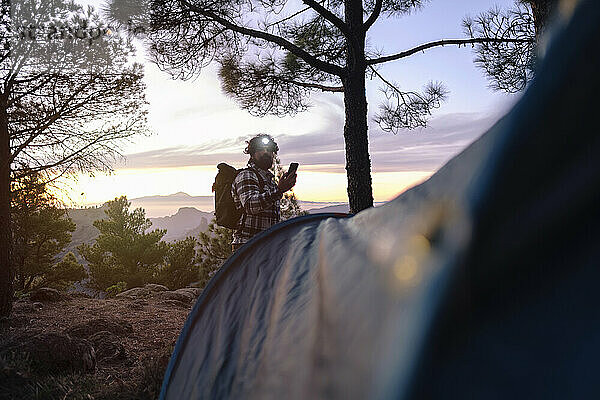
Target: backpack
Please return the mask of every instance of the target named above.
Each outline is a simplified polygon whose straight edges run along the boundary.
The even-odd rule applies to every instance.
[[[231,229],[237,229],[240,218],[243,214],[243,210],[236,207],[231,192],[232,184],[238,173],[244,169],[239,170],[225,163],[220,163],[217,165],[218,171],[211,190],[215,193],[215,221],[217,225]],[[264,184],[262,177],[255,171],[260,185],[261,191]]]

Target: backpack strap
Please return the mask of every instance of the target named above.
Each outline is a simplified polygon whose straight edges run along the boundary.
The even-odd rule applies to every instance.
[[[256,175],[258,179],[260,187],[259,191],[262,191],[263,186],[264,188],[265,183],[260,173],[255,168],[251,167],[250,167],[246,169],[248,169],[253,171]]]

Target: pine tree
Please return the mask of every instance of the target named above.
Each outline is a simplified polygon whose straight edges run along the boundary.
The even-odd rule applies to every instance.
[[[74,283],[82,280],[88,276],[83,265],[78,262],[75,256],[72,252],[69,252],[57,263],[53,265],[47,273],[45,273],[40,282],[39,287],[49,287],[64,290]]]
[[[156,282],[166,286],[173,290],[185,287],[199,280],[199,275],[201,270],[199,264],[199,258],[196,249],[197,242],[195,238],[191,237],[171,243],[170,243],[162,266],[157,273]]]
[[[75,282],[83,279],[87,275],[82,265],[78,263],[72,253],[68,253],[61,261],[56,260],[58,256],[71,241],[71,234],[75,229],[75,225],[66,214],[55,197],[48,192],[47,184],[43,182],[37,174],[30,174],[13,183],[11,191],[12,195],[12,202],[11,212],[13,216],[12,225],[15,288],[23,293],[38,287],[45,286],[63,289]]]
[[[163,264],[169,250],[168,244],[160,240],[166,234],[166,230],[155,230],[147,232],[151,225],[150,220],[145,217],[145,212],[141,207],[129,212],[130,203],[124,195],[106,203],[106,219],[94,221],[93,225],[99,230],[100,234],[93,245],[83,244],[78,246],[78,250],[88,263],[91,280],[91,286],[99,290],[103,290],[119,282],[126,282],[128,288],[140,286],[146,283],[154,282],[157,274]]]
[[[388,101],[381,105],[375,120],[383,130],[396,132],[400,129],[424,126],[433,110],[439,107],[448,93],[440,83],[428,83],[422,91],[401,89],[399,85],[384,76],[378,68],[381,64],[406,58],[435,47],[495,42],[522,43],[522,39],[495,37],[478,37],[435,40],[395,54],[382,55],[376,43],[370,43],[368,33],[378,20],[407,15],[423,6],[425,0],[302,0],[302,4],[285,0],[138,0],[133,7],[130,0],[112,0],[111,15],[122,23],[145,24],[144,37],[153,60],[174,77],[186,79],[196,76],[202,68],[213,62],[217,63],[223,90],[238,101],[239,105],[254,115],[292,115],[309,107],[309,92],[318,91],[343,94],[345,113],[344,138],[350,212],[356,213],[373,205],[371,163],[369,155],[366,86],[367,77],[380,79]]]
[[[466,18],[463,22],[465,33],[472,38],[484,36],[499,38],[516,39],[520,41],[500,41],[479,43],[474,45],[476,55],[475,64],[484,71],[491,83],[493,89],[511,93],[519,92],[525,89],[535,76],[537,58],[541,51],[537,47],[558,6],[558,0],[515,0],[514,5],[505,10],[495,7],[472,18]]]
[[[92,7],[85,8],[72,0],[40,0],[14,1],[2,0],[0,12],[0,316],[9,315],[12,307],[12,250],[10,200],[11,181],[17,181],[27,174],[36,173],[48,181],[79,172],[109,171],[115,158],[120,156],[119,145],[122,140],[136,134],[147,132],[142,65],[130,62],[134,49],[124,36],[111,32]]]
[[[213,220],[209,223],[207,232],[200,232],[198,239],[198,256],[200,260],[199,267],[199,282],[203,288],[219,269],[222,265],[232,254],[232,247],[231,243],[233,238],[233,230],[219,226]]]
[[[475,18],[467,18],[462,22],[466,34],[472,37],[478,37],[484,35],[495,37],[506,37],[523,40],[521,42],[497,42],[483,43],[475,45],[475,64],[484,71],[491,83],[492,89],[513,93],[522,91],[533,78],[535,73],[536,55],[536,34],[533,16],[527,6],[518,0],[514,6],[506,10],[496,7],[480,14]]]

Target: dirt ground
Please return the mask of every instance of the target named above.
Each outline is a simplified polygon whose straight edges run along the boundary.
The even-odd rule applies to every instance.
[[[63,300],[54,302],[34,303],[28,300],[15,301],[11,317],[0,324],[0,382],[0,398],[53,398],[68,399],[83,398],[87,399],[114,398],[156,398],[169,357],[185,321],[193,305],[175,301],[168,301],[151,298],[145,299],[97,299],[70,296]],[[125,353],[109,360],[97,359],[95,370],[88,373],[55,371],[41,374],[32,369],[26,355],[10,352],[10,346],[24,337],[50,333],[68,333],[72,328],[96,319],[103,319],[131,325],[129,331],[117,337]]]

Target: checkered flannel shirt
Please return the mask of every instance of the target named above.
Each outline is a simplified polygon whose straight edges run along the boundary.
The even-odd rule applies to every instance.
[[[234,233],[232,244],[240,244],[245,243],[251,239],[254,235],[266,229],[279,222],[280,218],[280,201],[282,194],[277,191],[277,186],[273,179],[273,174],[260,168],[251,159],[246,169],[239,172],[232,185],[232,197],[237,208],[243,210],[238,227]],[[257,176],[257,172],[261,175],[264,187],[260,188],[260,182]]]

